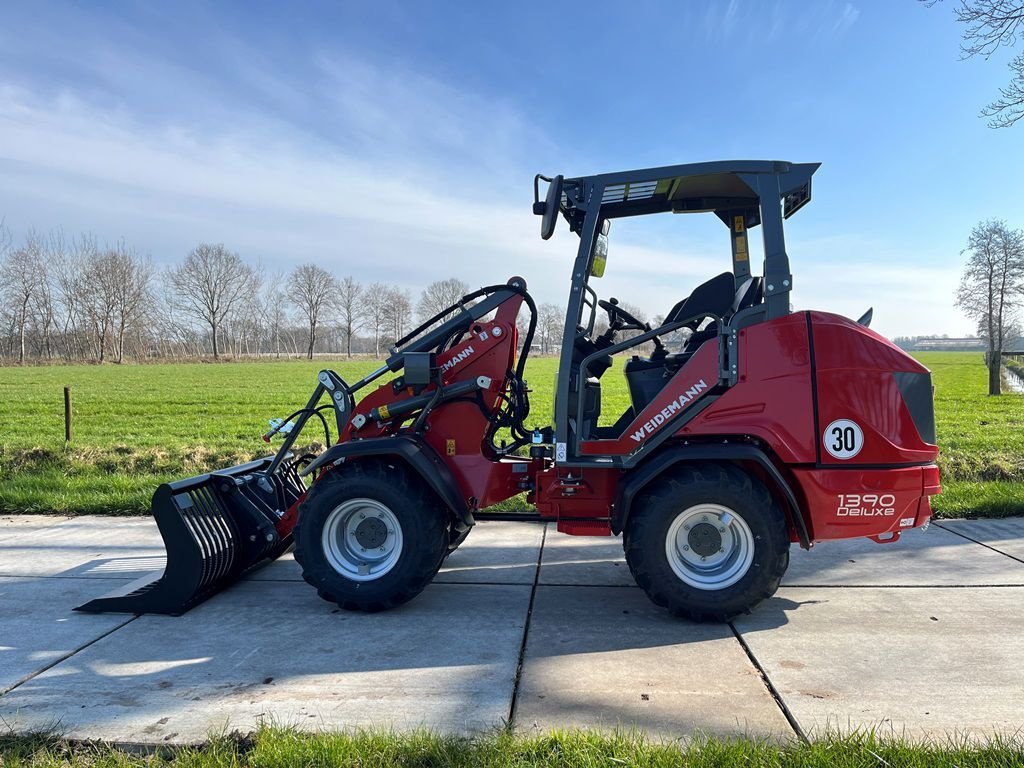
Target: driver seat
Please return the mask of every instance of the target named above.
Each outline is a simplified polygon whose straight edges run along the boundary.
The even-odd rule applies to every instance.
[[[721,312],[708,311],[708,315],[715,314],[727,321],[738,312],[763,301],[763,278],[758,276],[748,276],[734,291],[727,309]],[[698,330],[703,319],[697,318],[693,324],[686,324],[694,331],[679,353],[667,355],[666,361],[678,367],[685,363],[699,348],[704,343],[718,334],[717,325],[712,321],[705,328]],[[689,304],[689,298],[680,310],[688,314],[680,314],[681,319],[697,313],[686,311]],[[731,273],[722,273],[729,276],[730,287],[735,283]],[[717,281],[722,275],[712,279]],[[691,297],[698,292],[695,290]]]
[[[755,276],[748,277],[736,288],[733,273],[725,272],[700,285],[685,299],[676,304],[666,318],[666,323],[693,316],[693,321],[685,326],[694,330],[680,352],[650,359],[635,357],[626,362],[624,369],[633,406],[632,413],[639,413],[661,390],[671,375],[686,363],[704,343],[717,335],[717,324],[713,322],[701,330],[696,330],[709,314],[728,320],[737,312],[760,303],[763,299],[763,278]]]

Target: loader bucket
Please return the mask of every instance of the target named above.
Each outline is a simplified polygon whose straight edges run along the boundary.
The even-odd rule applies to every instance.
[[[161,576],[141,585],[134,583],[118,592],[92,600],[74,609],[82,612],[145,613],[180,615],[207,599],[257,566],[282,554],[290,545],[294,516],[285,514],[304,494],[306,489],[292,464],[283,463],[276,473],[268,476],[264,471],[271,465],[272,456],[219,471],[162,485],[154,493],[152,509],[166,548],[166,566]]]

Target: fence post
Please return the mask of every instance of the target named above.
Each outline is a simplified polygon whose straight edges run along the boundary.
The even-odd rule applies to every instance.
[[[73,435],[72,414],[71,393],[70,386],[64,386],[64,409],[65,431],[65,439],[66,443],[70,443]]]

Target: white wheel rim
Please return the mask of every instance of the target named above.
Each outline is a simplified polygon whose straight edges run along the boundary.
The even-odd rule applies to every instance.
[[[379,579],[395,567],[403,551],[403,538],[401,526],[393,512],[384,504],[374,499],[358,498],[348,500],[337,506],[328,516],[322,532],[322,544],[324,555],[333,569],[343,576],[354,581],[365,582]]]
[[[735,584],[747,573],[753,561],[754,551],[754,537],[747,523],[734,511],[719,504],[699,504],[682,511],[672,522],[667,533],[665,547],[668,561],[675,575],[687,585],[704,590],[720,590]]]

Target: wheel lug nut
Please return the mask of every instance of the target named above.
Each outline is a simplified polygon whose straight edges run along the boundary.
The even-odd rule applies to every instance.
[[[690,526],[688,525],[684,525],[684,530],[690,530]]]
[[[690,549],[688,545],[684,545],[684,551],[689,551],[689,549]]]
[[[704,561],[706,561],[706,557],[702,556],[701,559],[702,563]]]
[[[725,552],[724,548],[720,548],[719,553],[723,553]]]

